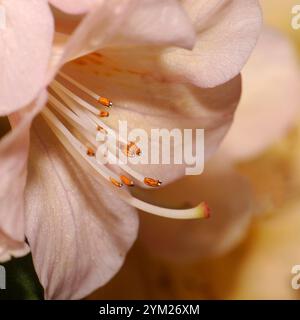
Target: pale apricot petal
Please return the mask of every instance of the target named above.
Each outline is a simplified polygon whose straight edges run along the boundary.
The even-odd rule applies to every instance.
[[[36,97],[38,93],[45,84],[45,77],[50,57],[53,32],[53,19],[46,0],[3,0],[0,5],[4,12],[6,17],[6,24],[0,32],[0,115],[9,114],[27,105]]]
[[[260,32],[262,19],[259,5],[257,0],[246,0],[242,1],[238,0],[184,0],[182,2],[194,23],[194,25],[197,30],[197,41],[195,47],[191,52],[183,49],[168,49],[162,56],[161,61],[169,78],[179,81],[185,80],[202,87],[212,87],[225,82],[236,76],[241,70],[251,53],[255,45]]]
[[[166,151],[168,140],[156,145],[154,139],[150,140],[152,129],[158,128],[171,130],[177,128],[183,136],[183,129],[205,129],[205,158],[208,159],[215,151],[230,126],[235,109],[239,101],[241,86],[240,76],[223,85],[212,89],[202,89],[189,85],[169,83],[157,77],[156,73],[138,73],[125,69],[115,68],[114,63],[109,57],[102,56],[98,65],[94,65],[90,63],[81,64],[73,63],[67,65],[62,71],[83,84],[97,94],[107,97],[113,101],[113,107],[108,118],[102,120],[113,129],[118,130],[120,120],[127,120],[129,134],[132,129],[143,129],[148,135],[143,148],[143,137],[140,144],[145,162],[147,158],[146,148],[148,143],[148,164],[134,164],[130,166],[145,176],[161,179],[164,184],[184,175],[186,166],[182,157],[182,164],[174,164],[174,153],[177,149],[172,148],[169,164],[151,164],[150,151],[151,146],[157,151],[162,144]],[[80,95],[79,90],[74,87],[73,92]],[[190,145],[194,144],[196,139],[190,139]],[[199,153],[202,145],[199,141],[198,146]],[[188,141],[184,147],[187,148]]]
[[[210,162],[206,166],[204,173],[198,177],[186,177],[168,186],[157,191],[139,191],[139,195],[156,203],[162,205],[166,205],[172,203],[173,207],[180,208],[190,206],[202,199],[206,200],[211,210],[211,215],[209,219],[204,221],[171,221],[143,214],[141,216],[141,228],[140,237],[151,254],[168,259],[184,262],[206,258],[226,253],[239,243],[244,237],[249,224],[252,213],[252,194],[251,189],[247,181],[232,169],[228,168],[221,168]]]
[[[26,233],[32,252],[34,264],[40,280],[45,290],[46,299],[77,299],[82,298],[100,286],[104,285],[118,271],[122,264],[126,254],[136,237],[138,222],[134,209],[129,207],[114,194],[113,186],[87,174],[62,146],[43,120],[38,118],[33,126],[29,175],[26,191]]]
[[[25,238],[24,234],[25,230],[24,225],[24,199],[23,194],[26,181],[27,169],[27,160],[29,144],[29,132],[31,121],[44,104],[47,96],[44,92],[33,104],[22,110],[13,114],[11,117],[12,130],[6,136],[0,140],[0,205],[0,259],[10,258],[11,255],[15,256],[22,251],[25,253],[29,251],[24,243]]]
[[[72,35],[62,58],[62,63],[77,57],[107,46],[126,45],[139,45],[143,44],[150,45],[173,45],[190,48],[194,45],[195,39],[195,33],[191,22],[183,8],[179,5],[177,1],[171,0],[162,1],[154,0],[126,0],[122,1],[114,0],[108,1],[101,1],[84,17],[79,26]]]
[[[220,151],[220,155],[228,157],[232,160],[241,160],[255,156],[261,152],[284,135],[295,122],[299,113],[300,89],[300,66],[294,49],[287,38],[286,38],[274,30],[265,28],[262,34],[257,46],[251,58],[243,71],[243,92],[241,102],[237,111],[233,125],[223,143]]]
[[[170,45],[192,49],[196,40],[196,33],[189,17],[178,1],[170,0],[166,0],[162,1],[158,0],[136,0],[133,4],[131,9],[130,16],[125,19],[120,31],[113,40],[111,45],[118,46],[122,45],[126,46],[134,44],[140,45],[144,44],[158,46],[170,46]]]
[[[103,1],[101,0],[75,0],[77,1],[71,0],[49,0],[49,1],[52,5],[65,12],[71,14],[80,14],[85,13],[92,9],[97,3],[101,3]]]

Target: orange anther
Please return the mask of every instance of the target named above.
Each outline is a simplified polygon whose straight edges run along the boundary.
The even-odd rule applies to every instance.
[[[115,179],[111,177],[110,176],[110,180],[116,187],[120,187],[119,188],[123,186],[123,184]]]
[[[104,97],[100,97],[98,100],[103,106],[109,107],[113,106],[112,105],[111,99],[110,101],[109,99]]]
[[[87,155],[90,156],[95,156],[95,151],[93,149],[89,147],[87,150]]]
[[[130,179],[127,177],[123,175],[121,175],[120,178],[123,183],[128,186],[134,186],[134,182]]]
[[[144,178],[144,183],[149,186],[152,187],[157,187],[161,185],[163,183],[159,180],[147,177]]]

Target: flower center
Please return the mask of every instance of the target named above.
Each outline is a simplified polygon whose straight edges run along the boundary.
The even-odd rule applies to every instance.
[[[118,156],[108,148],[101,148],[98,137],[101,136],[107,141],[111,141],[106,138],[113,134],[116,137],[115,131],[109,126],[105,120],[113,110],[113,102],[106,97],[100,96],[93,91],[64,72],[60,72],[57,77],[51,84],[49,88],[49,98],[47,106],[42,112],[42,115],[50,127],[58,138],[74,158],[82,164],[94,176],[99,176],[117,187],[119,196],[131,205],[141,210],[154,214],[166,217],[182,219],[205,218],[209,216],[209,210],[207,206],[204,202],[194,208],[188,209],[168,209],[153,205],[145,202],[132,196],[127,187],[133,187],[136,183],[143,184],[149,187],[157,187],[162,184],[161,180],[150,177],[146,177],[132,168],[126,163],[122,162]],[[117,147],[126,157],[139,157],[142,151],[135,141],[127,141],[126,138],[118,135]],[[109,159],[115,160],[118,165],[121,175],[117,174],[106,164],[98,160],[105,156]],[[90,103],[85,97],[89,97],[95,103]]]

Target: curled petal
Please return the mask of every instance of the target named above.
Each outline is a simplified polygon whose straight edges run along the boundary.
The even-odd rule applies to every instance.
[[[183,49],[176,48],[172,48],[165,51],[161,58],[162,64],[168,77],[176,81],[182,81],[183,76],[187,82],[188,81],[198,86],[205,87],[213,87],[229,80],[239,74],[255,46],[261,27],[261,12],[257,0],[247,0],[243,1],[237,0],[215,0],[211,1],[203,0],[187,0],[182,2],[189,13],[192,20],[197,31],[197,40],[194,48],[191,52]]]
[[[0,142],[0,196],[0,256],[10,257],[10,255],[16,255],[12,252],[21,252],[24,248],[24,253],[28,252],[24,243],[25,238],[24,217],[24,190],[27,172],[27,161],[29,145],[29,132],[32,119],[45,103],[46,95],[44,92],[33,104],[22,110],[12,115],[10,119],[12,125],[12,129]]]
[[[0,30],[0,115],[7,115],[28,104],[33,100],[44,85],[50,56],[53,33],[53,18],[46,0],[3,0],[0,5],[4,10],[6,18],[6,26]]]
[[[17,257],[15,258],[21,257],[29,253],[30,249],[28,245],[23,241],[15,241],[13,240],[8,236],[0,232],[0,263],[6,262],[12,258],[13,257]]]

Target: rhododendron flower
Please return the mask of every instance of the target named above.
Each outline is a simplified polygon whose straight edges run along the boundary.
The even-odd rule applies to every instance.
[[[240,104],[237,110],[233,124],[215,156],[207,164],[203,175],[196,177],[187,177],[174,183],[163,190],[144,196],[161,205],[166,205],[175,198],[177,207],[181,207],[186,200],[192,205],[204,196],[214,213],[209,221],[171,221],[167,223],[162,219],[147,216],[143,217],[141,227],[141,238],[152,253],[158,254],[164,258],[179,261],[199,260],[205,258],[226,253],[239,243],[245,236],[254,215],[261,211],[265,211],[265,202],[261,199],[270,197],[269,193],[265,195],[257,195],[250,181],[236,170],[235,166],[243,160],[251,159],[260,154],[286,134],[290,128],[294,126],[299,114],[300,88],[300,72],[299,63],[293,47],[288,39],[275,30],[265,27],[251,57],[242,72],[244,89]],[[265,183],[260,175],[259,183]],[[177,236],[184,233],[184,237]]]
[[[132,184],[152,186],[170,182],[184,173],[184,166],[144,165],[110,167],[99,164],[95,157],[95,136],[99,131],[106,135],[115,130],[119,119],[126,119],[131,127],[142,128],[148,132],[153,128],[202,128],[206,129],[205,148],[207,158],[214,152],[230,126],[240,95],[241,86],[239,73],[254,47],[260,29],[261,17],[257,1],[251,0],[241,1],[174,1],[141,0],[107,1],[48,1],[62,11],[55,15],[56,34],[52,43],[54,29],[52,15],[46,0],[4,0],[0,3],[6,9],[7,25],[0,38],[1,44],[5,49],[1,51],[0,104],[0,115],[9,115],[13,129],[0,143],[1,168],[0,215],[3,253],[6,257],[27,249],[23,243],[25,233],[31,249],[35,266],[47,298],[80,298],[107,282],[118,270],[136,236],[138,221],[134,207],[150,213],[176,218],[207,217],[207,206],[202,202],[194,208],[178,210],[158,207],[132,196],[129,188]],[[31,133],[28,179],[25,198],[25,211],[23,194],[26,176],[30,123],[40,110],[42,114],[34,121]],[[46,89],[48,86],[49,98],[45,107]],[[139,148],[135,143],[127,141],[130,147]],[[67,14],[82,14],[74,19]]]

